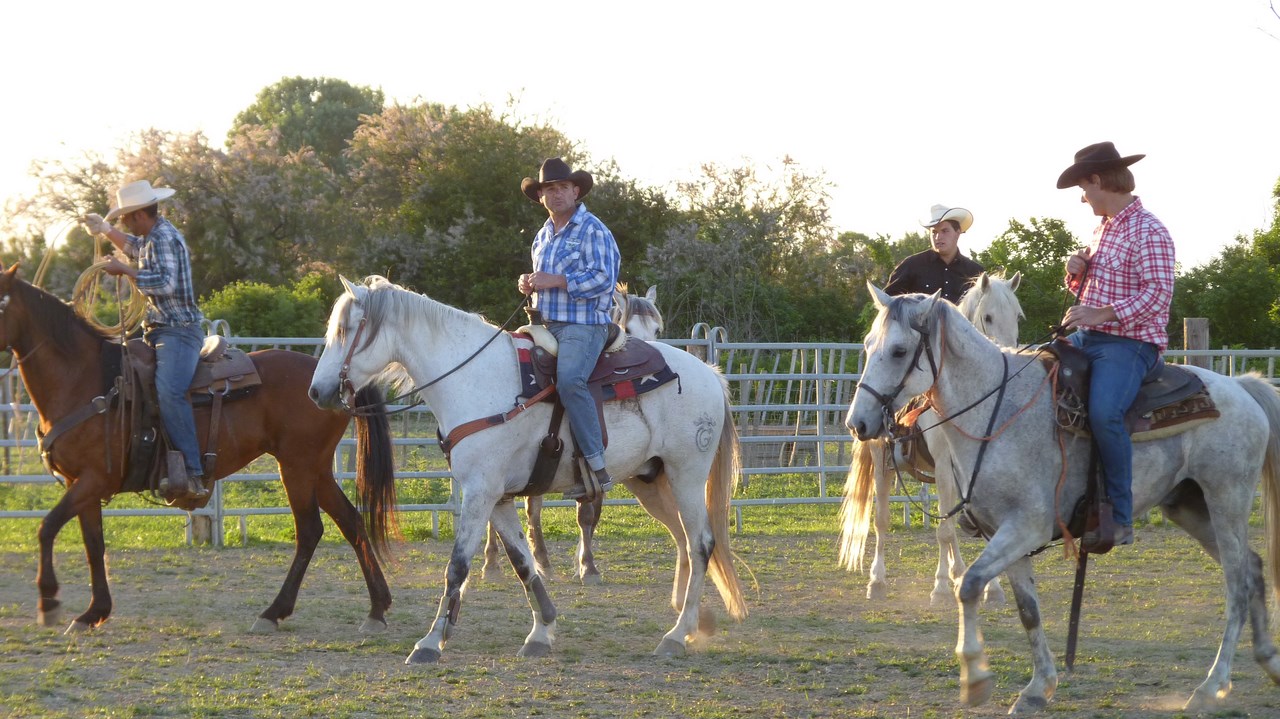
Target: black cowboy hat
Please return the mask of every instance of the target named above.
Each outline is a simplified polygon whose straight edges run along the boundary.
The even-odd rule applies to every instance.
[[[571,171],[569,167],[562,159],[557,157],[544,160],[540,168],[538,181],[528,177],[521,181],[521,191],[534,202],[539,203],[539,191],[542,186],[554,182],[568,180],[579,188],[578,200],[584,198],[593,186],[593,180],[591,175],[584,170]]]
[[[1077,152],[1074,158],[1075,162],[1062,173],[1057,182],[1057,189],[1064,189],[1074,186],[1080,179],[1112,167],[1121,166],[1126,167],[1144,158],[1146,154],[1140,154],[1121,157],[1112,142],[1104,142],[1090,145]]]

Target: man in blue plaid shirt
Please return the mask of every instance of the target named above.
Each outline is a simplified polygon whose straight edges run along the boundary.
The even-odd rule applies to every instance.
[[[112,275],[128,275],[148,301],[143,327],[145,341],[156,351],[155,379],[160,418],[171,445],[183,454],[186,476],[176,476],[173,467],[159,488],[166,500],[202,499],[208,495],[192,409],[186,395],[194,374],[203,341],[202,314],[195,301],[189,253],[184,237],[172,223],[158,215],[158,203],[173,196],[175,192],[172,188],[154,188],[143,179],[118,189],[116,206],[103,218],[95,214],[85,215],[84,222],[90,231],[107,237],[122,252],[137,262],[136,267],[114,256],[107,259],[104,271]],[[128,234],[110,225],[114,219],[127,229]]]
[[[614,484],[605,465],[603,435],[595,404],[586,382],[604,348],[610,321],[610,308],[620,269],[620,253],[611,231],[579,201],[588,194],[594,184],[590,173],[572,170],[560,157],[544,160],[537,180],[525,177],[520,187],[526,196],[545,207],[550,217],[537,234],[531,248],[533,272],[519,276],[519,291],[534,295],[534,304],[548,330],[556,337],[559,346],[556,384],[558,394],[568,416],[575,441],[591,472],[584,476],[584,486],[573,488],[564,495],[570,498],[596,499]]]

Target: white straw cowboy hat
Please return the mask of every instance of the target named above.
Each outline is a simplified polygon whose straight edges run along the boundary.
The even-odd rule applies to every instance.
[[[172,197],[176,191],[171,188],[153,188],[148,180],[141,180],[122,186],[117,190],[115,207],[108,213],[104,219],[109,222],[122,215],[157,203]]]
[[[929,220],[920,224],[925,227],[931,228],[947,220],[953,220],[959,223],[961,233],[966,232],[971,226],[973,222],[973,215],[965,208],[950,208],[940,204],[936,204],[931,207]]]

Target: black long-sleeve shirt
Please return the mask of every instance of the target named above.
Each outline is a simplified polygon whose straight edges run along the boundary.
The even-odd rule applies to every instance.
[[[984,271],[983,266],[959,253],[948,265],[935,250],[927,250],[907,257],[894,269],[884,290],[889,296],[916,292],[930,294],[940,289],[944,298],[956,304],[975,279]]]

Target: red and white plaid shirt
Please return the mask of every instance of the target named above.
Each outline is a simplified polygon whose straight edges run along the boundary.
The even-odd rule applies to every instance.
[[[1154,344],[1162,351],[1168,347],[1167,331],[1175,277],[1175,247],[1167,228],[1136,198],[1114,217],[1107,219],[1096,229],[1080,304],[1095,307],[1111,306],[1119,320],[1087,328]],[[1066,287],[1074,293],[1079,286],[1079,276],[1067,276]]]

